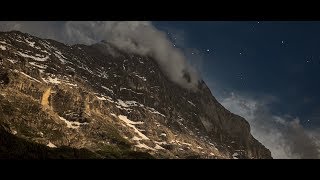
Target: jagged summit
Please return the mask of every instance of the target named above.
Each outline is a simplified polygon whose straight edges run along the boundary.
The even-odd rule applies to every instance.
[[[0,123],[7,127],[7,131],[20,138],[54,148],[66,146],[79,149],[83,148],[97,154],[101,157],[110,157],[110,154],[117,154],[117,158],[125,157],[126,152],[138,152],[151,154],[154,158],[271,158],[271,152],[250,135],[250,126],[242,117],[232,114],[216,101],[204,81],[199,82],[199,91],[190,91],[169,80],[153,58],[123,51],[104,41],[90,46],[84,45],[66,45],[53,40],[43,39],[19,32],[0,32]]]

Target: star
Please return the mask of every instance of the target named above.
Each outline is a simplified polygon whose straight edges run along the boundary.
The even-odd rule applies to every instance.
[[[241,55],[242,55],[242,52],[238,53]]]
[[[209,52],[211,50],[207,49],[206,51]]]
[[[284,41],[282,39],[281,43],[284,44]]]

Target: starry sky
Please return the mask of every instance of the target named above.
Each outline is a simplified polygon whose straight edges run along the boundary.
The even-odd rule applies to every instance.
[[[161,30],[166,31],[174,43],[185,51],[189,59],[193,60],[216,98],[227,96],[230,92],[236,92],[248,95],[256,99],[268,97],[270,111],[275,115],[288,115],[300,118],[300,124],[306,128],[315,128],[320,126],[320,55],[320,22],[304,21],[300,22],[290,21],[283,22],[279,21],[226,21],[204,22],[194,22],[154,22],[154,25]]]

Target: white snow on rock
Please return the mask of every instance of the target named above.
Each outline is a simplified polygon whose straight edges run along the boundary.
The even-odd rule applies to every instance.
[[[20,73],[34,81],[41,83],[40,81],[28,75],[23,72],[20,72]]]
[[[139,93],[127,88],[120,88],[120,91],[125,90],[130,91],[136,94],[142,94],[144,93]]]
[[[139,75],[135,73],[134,75],[139,78],[143,80],[143,81],[147,81],[147,79],[145,77],[141,76],[139,76]]]
[[[18,61],[17,60],[7,59],[7,60],[13,64],[17,63]]]
[[[104,97],[103,97],[95,96],[100,100],[108,100]]]
[[[145,123],[140,121],[138,122],[134,122],[128,119],[127,116],[121,115],[119,115],[118,118],[124,122],[125,122],[125,124],[129,127],[133,128],[136,134],[137,133],[142,139],[147,140],[149,140],[149,138],[147,137],[137,129],[134,125],[137,124],[141,124]]]
[[[50,142],[46,145],[51,148],[56,148],[56,146],[52,143],[49,141]]]
[[[6,50],[6,47],[2,45],[0,45],[0,49],[4,51]]]
[[[112,103],[116,103],[111,99],[113,98],[106,96],[106,100]]]
[[[141,104],[135,101],[125,101],[125,104],[129,106],[141,106]],[[143,105],[142,104],[142,106],[143,106]]]
[[[164,117],[167,117],[154,109],[154,108],[147,107],[146,107],[148,111],[149,109],[149,113],[150,111],[151,113],[160,115]]]
[[[114,94],[113,90],[110,89],[104,86],[101,86],[102,88],[112,93],[113,94]]]
[[[235,159],[239,159],[237,157],[239,154],[235,152],[232,156],[234,160]]]
[[[64,83],[67,84],[67,85],[77,87],[77,84],[74,84],[66,82]]]
[[[14,129],[12,132],[13,135],[16,135],[17,133],[16,129],[15,131]]]
[[[41,79],[47,83],[60,84],[61,84],[61,82],[57,77],[53,78],[49,76],[48,77],[47,79],[43,78]]]
[[[8,43],[4,41],[0,41],[1,44],[5,44],[10,45]]]
[[[123,108],[122,106],[118,105],[115,106],[119,109],[125,110],[129,112],[133,110],[129,108]],[[118,104],[117,102],[116,104]]]
[[[121,115],[117,116],[122,120],[128,124],[133,124],[131,125],[138,124],[143,124],[145,123],[141,121],[135,122],[128,119],[127,120],[127,116]]]
[[[162,136],[166,137],[168,135],[164,133],[161,133],[160,136]]]
[[[139,58],[139,63],[144,64],[144,62],[140,60],[142,59]]]
[[[70,70],[74,72],[75,72],[75,69],[69,66],[68,67],[67,65],[66,70]]]
[[[48,60],[49,56],[43,57],[39,57],[33,56],[26,54],[23,53],[18,51],[19,55],[26,58],[30,58],[36,60],[34,61],[38,61],[43,62]]]
[[[30,45],[28,46],[34,47],[35,42],[30,41],[27,39],[24,40]]]
[[[118,104],[123,107],[129,107],[125,102],[120,99],[118,99]]]
[[[188,101],[188,103],[194,106],[195,108],[196,106],[196,105],[190,101]]]
[[[77,129],[81,126],[79,125],[85,125],[89,123],[83,123],[75,122],[71,122],[62,117],[59,116],[60,119],[66,123],[68,128]]]
[[[64,56],[63,55],[60,51],[56,50],[54,53],[54,55],[62,62],[60,63],[66,64],[66,59],[68,59]]]
[[[115,115],[117,114],[111,113],[109,114],[117,118],[119,117]]]
[[[31,64],[33,66],[37,67],[41,69],[46,69],[47,67],[47,65],[43,65],[33,62],[29,62],[29,64]]]

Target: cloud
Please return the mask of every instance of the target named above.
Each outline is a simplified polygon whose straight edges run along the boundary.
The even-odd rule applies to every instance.
[[[101,21],[49,22],[26,22],[0,22],[0,30],[4,31],[13,30],[17,30],[35,35],[44,38],[54,39],[65,43],[74,44],[78,43],[85,44],[92,44],[104,40],[116,46],[120,49],[135,53],[142,55],[146,55],[154,57],[164,73],[168,76],[170,80],[188,89],[196,89],[200,78],[198,71],[188,63],[184,54],[181,50],[173,46],[166,33],[154,27],[151,22],[131,21],[130,22],[124,21],[119,22],[113,21],[109,22]]]
[[[270,106],[275,99],[268,97],[257,100],[249,96],[245,96],[234,93],[231,93],[229,97],[221,98],[221,104],[232,112],[245,118],[249,123],[251,127],[251,131],[252,135],[270,150],[274,158],[288,159],[295,158],[320,158],[319,146],[320,138],[318,131],[306,129],[302,126],[301,126],[299,118],[288,115],[275,115],[271,113],[268,107]]]

